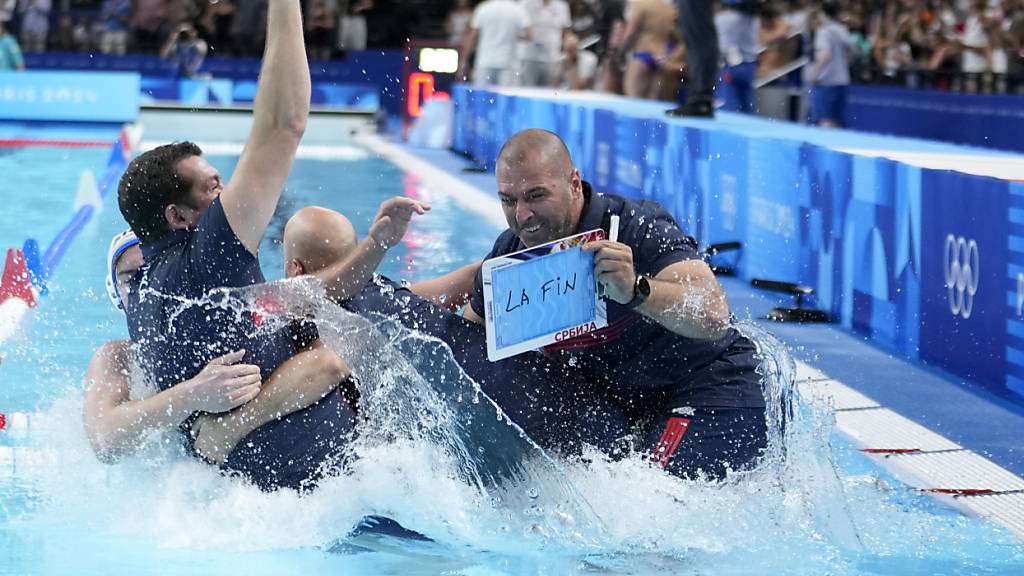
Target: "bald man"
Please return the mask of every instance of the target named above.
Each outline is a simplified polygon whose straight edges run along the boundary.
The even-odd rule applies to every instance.
[[[460,288],[470,284],[480,263],[473,263],[439,279],[415,283],[407,288],[383,276],[375,275],[354,298],[338,300],[340,305],[350,311],[371,318],[396,319],[409,329],[435,337],[447,344],[458,364],[531,438],[543,447],[574,454],[583,444],[593,445],[609,453],[614,452],[619,440],[627,433],[623,419],[616,409],[596,396],[591,386],[540,355],[524,355],[497,362],[489,362],[486,357],[486,341],[483,327],[451,312],[451,308],[467,301],[468,290]],[[358,261],[359,242],[351,222],[340,213],[320,207],[307,207],[296,213],[287,223],[284,234],[284,255],[286,272],[289,278],[308,273],[328,282],[339,268],[339,263]],[[562,391],[571,382],[576,394],[568,397]],[[576,402],[585,398],[582,407]]]
[[[642,431],[642,447],[658,465],[683,477],[707,476],[717,478],[755,463],[767,445],[767,425],[754,344],[730,326],[730,312],[724,294],[707,264],[701,259],[696,241],[682,232],[671,215],[660,204],[594,192],[577,170],[563,141],[554,133],[533,128],[514,135],[500,150],[496,168],[498,193],[509,228],[499,236],[487,260],[600,227],[611,238],[611,215],[619,216],[618,241],[591,242],[583,248],[594,254],[595,274],[607,299],[608,327],[545,347],[544,353],[576,376],[599,385],[601,397],[613,402],[625,414],[629,425]],[[483,281],[478,271],[466,317],[481,323],[484,315]]]
[[[356,249],[358,242],[356,230],[349,220],[341,214],[325,208],[311,206],[299,210],[286,224],[284,231],[284,251],[285,275],[289,278],[324,269],[339,259],[340,255],[348,256]]]

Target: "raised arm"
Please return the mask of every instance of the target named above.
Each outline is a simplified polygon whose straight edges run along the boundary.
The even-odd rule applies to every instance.
[[[238,363],[245,351],[238,351],[213,360],[196,377],[141,400],[130,400],[129,365],[129,340],[109,341],[96,352],[87,369],[83,421],[91,446],[99,459],[106,462],[116,461],[120,456],[133,452],[147,433],[159,429],[173,429],[196,411],[223,411],[232,409],[256,397],[260,390],[259,367]]]
[[[221,197],[225,213],[232,229],[246,248],[255,254],[276,207],[306,126],[309,111],[311,90],[309,67],[305,52],[299,0],[270,0],[267,15],[267,39],[254,107],[254,122],[237,166]]]

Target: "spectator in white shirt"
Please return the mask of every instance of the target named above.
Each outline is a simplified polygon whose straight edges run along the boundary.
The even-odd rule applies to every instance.
[[[565,0],[522,0],[522,4],[526,12],[532,37],[522,44],[521,61],[522,70],[521,83],[525,86],[550,86],[558,79],[564,38],[572,33],[572,21],[569,6]]]
[[[458,76],[463,79],[467,77],[467,56],[475,50],[472,80],[478,84],[515,85],[516,49],[518,39],[531,37],[527,15],[522,5],[512,0],[484,0],[474,11],[463,51],[462,62]]]
[[[597,55],[588,50],[580,49],[578,40],[575,35],[570,35],[565,38],[564,47],[565,52],[561,67],[560,81],[556,83],[557,87],[570,90],[588,90],[593,88],[597,74],[599,61]]]

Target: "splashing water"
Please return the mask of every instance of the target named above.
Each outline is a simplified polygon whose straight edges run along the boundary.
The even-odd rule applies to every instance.
[[[500,531],[517,530],[546,540],[557,535],[559,540],[587,542],[602,531],[603,525],[558,465],[509,418],[458,365],[447,345],[438,339],[405,328],[395,320],[377,316],[371,320],[345,310],[326,298],[322,285],[311,277],[270,283],[235,291],[234,296],[248,307],[271,300],[287,312],[260,326],[263,330],[277,330],[293,319],[315,318],[322,341],[349,363],[360,384],[360,410],[365,421],[356,449],[384,448],[399,438],[422,443],[436,452],[436,473],[453,475],[473,488],[475,499],[503,512],[505,519]]]
[[[348,568],[357,573],[376,573],[388,568],[412,572],[621,573],[681,571],[714,574],[758,574],[773,571],[802,574],[939,573],[944,572],[1005,573],[1008,566],[1024,564],[1021,551],[1002,530],[949,512],[910,490],[885,488],[886,478],[835,437],[829,407],[806,405],[793,390],[793,363],[782,344],[750,323],[737,327],[759,345],[770,434],[768,451],[757,469],[734,473],[722,482],[688,482],[669,477],[638,456],[614,462],[593,451],[570,461],[554,461],[521,432],[454,363],[444,344],[387,320],[353,315],[328,302],[316,284],[291,281],[233,293],[231,306],[248,307],[255,298],[270,295],[285,303],[288,313],[264,323],[268,331],[291,317],[316,316],[323,340],[351,363],[362,385],[363,407],[373,426],[355,442],[356,459],[347,474],[324,479],[313,493],[264,492],[180,455],[176,438],[155,434],[139,453],[112,467],[94,460],[80,425],[81,392],[68,391],[47,409],[32,415],[31,435],[19,440],[23,458],[0,478],[0,550],[14,550],[5,567],[27,572],[104,572],[105,564],[89,558],[117,558],[121,570],[193,571],[197,560],[213,574],[224,570],[269,573]],[[369,513],[388,517],[435,540],[431,542],[343,539],[348,530]]]

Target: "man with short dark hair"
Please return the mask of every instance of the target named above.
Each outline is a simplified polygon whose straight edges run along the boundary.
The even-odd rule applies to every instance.
[[[695,240],[683,234],[672,217],[657,203],[595,193],[574,166],[564,143],[555,133],[531,128],[514,135],[500,151],[496,168],[499,196],[510,228],[498,237],[488,259],[598,228],[609,234],[613,214],[619,218],[618,241],[604,240],[587,244],[584,249],[595,254],[595,275],[607,298],[608,327],[545,347],[544,353],[603,389],[605,397],[618,404],[630,426],[639,432],[639,449],[649,452],[653,460],[676,475],[692,477],[702,475],[717,478],[755,463],[767,445],[767,423],[754,344],[730,326],[730,311],[721,288],[707,264],[700,258]],[[482,276],[478,271],[467,318],[482,322],[484,313]]]
[[[162,391],[196,375],[214,358],[245,349],[244,363],[258,366],[263,383],[287,359],[294,355],[305,336],[286,329],[258,331],[253,314],[232,301],[227,290],[264,282],[257,256],[258,247],[275,210],[306,125],[310,100],[310,75],[304,47],[299,0],[270,0],[267,21],[268,35],[254,108],[253,126],[230,182],[223,183],[218,172],[201,155],[200,148],[189,142],[169,144],[142,154],[129,165],[118,188],[120,210],[140,240],[145,264],[132,279],[126,306],[130,335],[137,348],[139,363]],[[258,429],[246,444],[237,468],[245,469],[247,464],[271,483],[290,483],[295,478],[274,478],[300,455],[328,453],[344,445],[344,431],[354,428],[354,409],[340,394],[329,394],[317,403]],[[412,201],[397,203],[377,215],[375,226],[381,235],[368,242],[332,280],[334,291],[342,295],[356,293],[400,235],[391,224],[425,208]],[[197,414],[183,422],[187,448],[192,448],[191,429]],[[315,432],[324,421],[337,423],[331,433]]]

